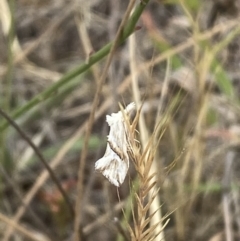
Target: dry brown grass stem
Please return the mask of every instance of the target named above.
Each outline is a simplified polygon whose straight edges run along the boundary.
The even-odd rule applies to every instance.
[[[165,74],[161,91],[161,96],[159,102],[159,104],[157,112],[157,117],[155,123],[155,127],[154,129],[158,128],[159,125],[158,125],[161,119],[163,113],[164,101],[166,98],[168,93],[169,79],[170,81],[169,75],[170,77],[170,70],[171,62],[169,57],[167,60],[167,64]]]
[[[50,25],[46,27],[45,31],[42,33],[40,37],[39,37],[34,41],[30,44],[19,54],[15,56],[14,63],[16,64],[21,62],[24,61],[27,56],[32,52],[40,45],[42,41],[45,41],[47,37],[52,36],[52,34],[61,24],[72,12],[74,8],[74,4],[70,4],[68,8],[64,9],[64,11],[59,15],[55,17],[56,18],[52,20]]]
[[[185,207],[180,210],[176,210],[176,224],[177,234],[180,239],[186,239],[186,228],[188,225],[189,221],[186,217],[187,217],[191,211],[196,199],[197,187],[198,189],[200,183],[206,159],[204,158],[205,142],[202,141],[201,132],[205,129],[207,116],[208,112],[209,98],[209,94],[206,90],[206,83],[207,77],[214,59],[219,50],[228,42],[230,37],[234,37],[239,30],[239,27],[237,27],[231,31],[231,33],[221,42],[215,46],[212,50],[208,50],[200,54],[199,51],[199,47],[198,28],[196,27],[193,34],[196,43],[194,46],[194,50],[196,62],[195,71],[196,80],[198,92],[195,98],[195,103],[194,107],[195,113],[195,122],[193,130],[193,135],[189,140],[187,145],[187,149],[184,160],[183,165],[181,169],[181,181],[178,182],[178,192],[177,197],[180,203],[184,203],[187,198],[188,203]],[[191,194],[186,198],[184,190],[185,184],[187,180],[191,180],[192,190]]]
[[[83,189],[83,180],[85,165],[88,149],[88,144],[94,120],[94,117],[98,104],[101,93],[102,87],[106,78],[108,74],[108,70],[114,55],[114,53],[118,45],[119,40],[123,29],[126,24],[127,21],[134,6],[136,0],[131,0],[129,3],[126,11],[119,27],[111,49],[107,59],[101,76],[98,83],[96,92],[94,98],[92,107],[89,118],[84,140],[84,143],[80,158],[80,164],[78,174],[77,193],[77,197],[75,209],[74,233],[74,241],[78,241],[82,240],[79,234],[81,219],[81,209]]]
[[[55,184],[59,190],[67,205],[72,216],[73,218],[74,216],[74,211],[72,207],[72,205],[67,195],[56,176],[46,160],[38,148],[32,141],[18,125],[15,121],[11,119],[12,118],[0,108],[0,115],[4,117],[10,124],[21,136],[31,147],[34,151],[36,155],[44,166],[49,174],[52,180]]]
[[[94,221],[83,228],[83,233],[86,235],[90,234],[92,232],[97,228],[103,226],[101,225],[105,224],[112,216],[113,211],[115,213],[122,210],[126,203],[126,201],[121,201],[114,206],[113,210],[110,210],[102,215],[96,218]]]
[[[40,174],[32,187],[25,196],[22,201],[24,204],[19,207],[13,217],[13,221],[16,225],[18,221],[19,221],[26,211],[26,207],[29,205],[36,194],[41,187],[46,181],[50,177],[45,169]],[[138,68],[137,76],[147,69],[165,60],[170,57],[183,51],[193,46],[194,42],[192,38],[189,38],[186,42],[182,43],[158,56],[145,64],[141,64]],[[86,126],[85,122],[69,139],[60,149],[56,156],[52,160],[50,165],[52,169],[55,169],[61,162],[75,142],[82,136],[83,131]],[[239,22],[239,19],[232,21],[228,21],[224,24],[218,24],[213,28],[199,35],[199,40],[205,40],[210,38],[219,33],[223,33],[237,26]],[[95,121],[111,106],[112,100],[110,96],[102,105],[100,109],[96,112]],[[118,92],[119,94],[123,93],[128,87],[131,82],[131,76],[127,76],[122,83],[118,88]],[[59,22],[55,22],[54,26],[49,26],[50,29],[46,28],[47,32],[38,40],[40,41],[52,31],[52,29],[56,28],[66,16],[62,16]],[[13,227],[8,227],[4,234],[4,241],[7,241],[11,235],[14,229]],[[38,45],[34,45],[31,49],[26,49],[25,56],[33,49]],[[70,12],[69,10],[68,16]]]
[[[234,239],[233,223],[233,219],[231,210],[232,198],[232,194],[230,193],[231,187],[231,181],[233,169],[233,165],[236,153],[232,150],[228,150],[226,154],[225,160],[225,164],[223,180],[222,180],[224,191],[222,195],[223,214],[224,220],[225,229],[226,237],[226,241],[233,241]]]
[[[131,126],[129,124],[129,131],[130,155],[136,169],[138,176],[139,184],[139,188],[135,194],[135,198],[137,207],[137,211],[132,211],[133,215],[133,220],[134,224],[133,228],[129,228],[131,236],[131,241],[146,241],[161,240],[160,235],[163,231],[164,225],[162,225],[162,218],[159,223],[152,224],[151,222],[154,216],[157,215],[162,206],[155,207],[154,205],[155,211],[150,211],[153,205],[154,201],[159,194],[159,189],[156,184],[156,180],[155,179],[156,173],[152,173],[152,166],[156,152],[154,142],[154,135],[152,135],[144,148],[141,148],[138,143],[135,139],[135,129],[139,119],[140,111],[138,113]],[[161,229],[158,227],[161,226]]]
[[[53,83],[57,81],[62,77],[62,73],[55,71],[51,70],[41,67],[35,65],[30,63],[31,62],[25,62],[20,65],[22,66],[18,66],[23,70],[29,73],[29,75],[31,75],[34,77],[31,77],[32,81],[35,81],[36,78],[35,77],[41,78],[48,81],[49,84],[49,82],[53,82]]]
[[[163,227],[162,220],[162,215],[160,205],[160,199],[159,195],[155,195],[154,188],[148,188],[148,195],[149,201],[152,197],[151,205],[149,206],[149,210],[151,217],[150,219],[151,227],[155,227],[153,231],[155,234],[155,240],[159,239],[164,241],[165,240],[164,236],[164,232],[161,232]],[[141,100],[139,88],[138,83],[138,66],[136,52],[137,47],[136,42],[136,36],[132,35],[129,39],[130,68],[132,88],[134,100],[137,106],[141,106]],[[140,111],[139,120],[139,125],[141,144],[146,149],[149,138],[147,127],[143,115]],[[150,168],[149,173],[143,177],[148,178],[148,176],[152,176],[152,183],[156,184],[156,177],[154,173],[157,173],[157,165],[156,160],[153,156],[153,160],[150,162],[148,164]],[[150,185],[150,183],[146,183],[146,179],[143,178],[139,183],[140,191],[142,188],[147,189],[146,185]],[[146,198],[143,193],[139,193],[141,198],[137,204],[142,206],[142,202]],[[144,163],[138,167],[138,172],[143,169],[145,165]],[[134,230],[138,233],[143,232],[144,229],[140,230]],[[147,217],[143,216],[138,218],[144,219],[138,222],[141,222]],[[143,215],[140,211],[137,215]],[[139,228],[142,225],[137,224]],[[143,239],[136,239],[139,240],[145,240]],[[140,177],[142,177],[141,175],[140,173]]]
[[[30,204],[32,200],[38,191],[47,180],[49,177],[48,171],[44,170],[40,174],[35,182],[22,201],[23,205],[18,208],[14,216],[13,217],[13,221],[16,225],[18,221],[19,221],[26,211],[26,207]],[[53,159],[51,160],[50,165],[51,169],[53,170],[59,165],[76,141],[83,135],[83,131],[86,129],[87,123],[86,121],[83,125],[78,128],[75,132],[68,140],[60,149]],[[111,97],[111,95],[101,106],[95,115],[95,120],[99,119],[107,110],[111,105],[113,101]],[[14,227],[12,226],[7,228],[4,234],[4,240],[6,241],[11,236],[13,231],[14,231]],[[125,83],[125,79],[122,84],[118,87],[118,94],[121,94],[125,92],[128,87],[129,83],[127,84]]]
[[[189,38],[187,41],[168,51],[162,54],[158,57],[139,67],[138,68],[138,72],[137,70],[133,76],[132,74],[127,78],[131,79],[135,78],[136,79],[139,74],[144,70],[158,63],[163,61],[168,58],[188,48],[194,46],[195,48],[195,43],[209,38],[220,32],[224,32],[232,28],[236,27],[238,21],[234,20],[235,21],[231,21],[225,25],[219,25],[208,31],[202,34],[195,33],[194,37]],[[187,155],[184,164],[185,168],[182,168],[182,173],[189,173],[189,170],[185,170],[189,165],[190,158],[194,156],[197,160],[197,168],[195,168],[192,176],[194,188],[197,188],[200,179],[200,175],[202,171],[203,165],[200,159],[202,155],[203,146],[201,144],[199,138],[193,138],[190,150],[198,150],[198,153],[195,152],[195,154],[191,151],[187,152]],[[204,93],[204,95],[199,95],[204,96],[200,102],[199,107],[199,113],[196,115],[199,116],[196,125],[196,129],[195,133],[199,136],[199,131],[204,124],[207,108],[206,106],[207,102],[207,97]],[[204,88],[204,81],[206,78],[207,73],[210,67],[209,65],[212,61],[211,59],[213,55],[209,56],[206,52],[205,58],[202,61],[199,67],[201,75],[199,77],[199,87],[202,91]],[[185,228],[186,224],[184,223],[182,218],[182,214],[178,215],[178,210],[177,212],[177,228],[179,229],[178,233],[184,233]],[[189,207],[191,207],[191,204],[194,199],[195,194],[193,191],[191,200]],[[179,193],[184,193],[182,190],[183,185],[181,185]]]
[[[86,58],[86,60],[87,62],[91,54],[94,50],[92,46],[91,42],[87,29],[86,22],[84,18],[84,14],[81,9],[81,11],[80,13],[79,10],[75,13],[75,21],[78,31],[80,39],[83,45],[83,48],[85,52]],[[98,78],[100,76],[100,72],[97,62],[96,64],[92,66],[93,73],[96,84],[97,84]],[[78,0],[76,0],[77,4],[75,5],[77,5],[76,9],[80,9],[78,6]],[[88,12],[90,12],[89,10]]]
[[[21,218],[25,212],[27,207],[31,202],[34,197],[38,191],[46,181],[49,177],[48,171],[44,170],[38,177],[31,189],[27,193],[22,201],[23,205],[20,206],[13,217],[13,221],[16,225]],[[83,132],[87,125],[87,121],[81,126],[79,128],[68,140],[60,149],[58,153],[56,155],[52,160],[50,164],[51,169],[54,170],[61,162],[65,156],[77,140],[82,136]],[[96,119],[97,119],[104,114],[111,104],[112,101],[109,97],[109,99],[105,101],[97,112],[95,118]],[[6,231],[4,234],[4,239],[2,240],[8,240],[10,236],[11,236],[15,226],[11,226],[6,229]]]
[[[26,207],[29,205],[36,194],[49,177],[49,175],[45,169],[40,174],[31,188],[26,194],[22,201],[24,205],[19,206],[13,218],[12,222],[17,225],[18,219],[19,221],[26,211]],[[137,76],[145,70],[159,63],[176,54],[180,53],[188,48],[192,47],[194,44],[193,38],[189,38],[186,42],[182,43],[158,56],[145,64],[141,64],[138,68]],[[59,151],[51,161],[50,165],[53,170],[59,165],[73,145],[83,134],[83,130],[87,127],[85,122],[69,139],[60,149]],[[198,36],[200,40],[204,40],[212,38],[215,35],[219,33],[223,33],[235,27],[239,24],[239,19],[232,21],[226,21],[226,23],[220,23],[210,30],[209,30]],[[25,57],[29,53],[49,34],[57,27],[58,27],[62,20],[71,13],[72,9],[64,11],[64,17],[63,15],[52,24],[48,26],[45,33],[35,42],[31,45],[23,52]],[[111,106],[112,100],[110,96],[102,105],[96,113],[95,120],[96,120]],[[128,87],[131,82],[131,76],[128,76],[118,88],[118,94],[124,93]],[[11,226],[6,229],[4,235],[10,236],[15,228],[16,227]],[[221,149],[219,147],[219,153],[225,148]]]
[[[14,41],[13,44],[14,57],[14,61],[13,59],[14,64],[17,64],[22,62],[30,64],[26,59],[28,55],[36,49],[41,43],[43,41],[55,31],[60,25],[72,12],[74,8],[74,4],[70,4],[70,6],[64,10],[63,15],[61,12],[61,15],[56,17],[52,22],[41,35],[40,37],[39,37],[25,48],[23,51],[18,43],[17,39],[16,37]],[[3,10],[7,7],[5,6],[0,6],[1,9],[0,13],[3,12],[6,14],[0,14],[1,17],[2,15],[2,20],[1,18],[2,23],[5,27],[7,30],[8,23],[6,22],[10,21],[6,19],[8,19],[10,15],[8,13],[6,16],[7,11]],[[7,70],[7,66],[1,70],[1,75],[5,74]],[[0,1],[0,4],[4,4],[5,1]],[[42,71],[37,71],[38,73]]]
[[[240,17],[239,19],[226,21],[225,23],[221,23],[215,26],[211,29],[199,34],[200,35],[196,36],[194,37],[196,38],[190,37],[183,42],[172,48],[160,54],[154,58],[138,66],[138,70],[135,75],[139,76],[144,71],[155,66],[155,65],[160,63],[171,57],[184,51],[194,46],[196,42],[196,40],[200,41],[204,41],[205,40],[210,39],[215,36],[215,35],[220,33],[224,33],[230,30],[231,29],[240,27],[239,26]],[[130,81],[131,83],[132,76],[131,74],[125,78],[125,84],[129,85]]]
[[[37,241],[50,241],[50,239],[45,236],[44,236],[41,234],[34,233],[30,231],[26,228],[18,224],[11,219],[7,217],[1,213],[0,214],[0,220],[5,223],[9,226],[12,227],[28,239],[30,240]]]

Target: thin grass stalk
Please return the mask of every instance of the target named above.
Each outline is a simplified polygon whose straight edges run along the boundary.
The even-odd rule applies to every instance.
[[[84,14],[79,6],[79,0],[76,0],[76,9],[77,9],[74,16],[75,22],[76,23],[79,36],[79,37],[83,45],[83,50],[84,48],[86,58],[87,60],[91,57],[91,53],[93,50],[92,44],[88,33],[86,23]],[[92,70],[95,81],[95,82],[97,85],[98,77],[100,74],[100,70],[98,65],[97,64],[92,66]]]
[[[136,54],[136,39],[135,35],[131,35],[129,39],[130,68],[131,74],[131,80],[134,100],[137,106],[141,106],[141,98],[139,89],[138,84],[138,66]],[[141,201],[145,201],[144,200],[145,193],[141,190],[148,187],[149,183],[145,181],[147,180],[148,176],[156,172],[157,168],[156,161],[153,161],[152,165],[146,165],[144,158],[137,161],[143,161],[137,169],[139,175],[140,181],[139,185],[140,191]],[[154,232],[158,233],[162,228],[162,218],[161,209],[157,209],[160,205],[160,200],[157,195],[150,207],[150,214],[158,210],[157,214],[150,220],[152,221],[151,225],[158,224],[157,229],[154,229]],[[149,155],[149,148],[147,142],[149,140],[149,136],[145,121],[143,116],[140,112],[139,119],[139,124],[141,144],[146,151],[146,155]],[[163,232],[157,237],[164,241],[164,234]],[[151,196],[151,190],[149,190],[149,196]],[[156,181],[156,177],[154,175],[154,181]],[[142,222],[138,218],[138,222]],[[141,212],[138,214],[141,215]]]
[[[70,82],[76,77],[82,73],[86,72],[92,65],[99,61],[106,56],[109,52],[111,44],[108,44],[96,53],[91,56],[91,59],[89,59],[88,66],[84,66],[87,64],[84,64],[69,72],[60,79],[59,80],[60,84],[54,84],[44,91],[40,93],[26,104],[24,106],[20,107],[13,112],[12,116],[14,119],[19,117],[32,108],[47,99],[58,89],[62,86],[64,86],[66,82]],[[175,55],[193,46],[195,43],[191,37],[175,47],[168,50],[158,56],[147,63],[141,64],[138,68],[137,76],[147,69],[165,60],[170,57]],[[215,26],[211,29],[206,31],[198,35],[198,41],[203,41],[211,38],[217,34],[222,33],[228,31],[232,28],[237,28],[235,27],[239,25],[239,18],[235,20],[230,20],[225,23],[221,23]],[[134,11],[135,17],[132,16],[132,22],[129,20],[130,23],[126,29],[125,34],[132,30],[132,26],[135,20],[136,24],[136,19],[143,10],[140,5],[140,12],[137,12],[137,9]],[[0,122],[0,132],[8,127],[8,122]],[[124,82],[128,83],[131,77],[132,76],[127,76]],[[123,42],[130,34],[127,36],[123,35]]]
[[[128,133],[130,133],[129,138],[129,153],[134,164],[138,174],[139,184],[139,189],[135,193],[135,198],[137,206],[136,214],[133,212],[134,227],[130,230],[132,241],[147,241],[155,237],[159,240],[159,232],[156,232],[156,230],[159,225],[159,222],[153,225],[149,225],[152,219],[158,212],[161,207],[155,210],[155,212],[149,215],[149,211],[153,203],[159,192],[159,188],[156,188],[156,182],[152,179],[156,176],[152,174],[150,175],[151,166],[154,159],[155,149],[153,143],[153,138],[150,138],[149,142],[146,146],[144,150],[141,150],[138,143],[135,138],[135,130],[133,129],[134,123],[138,120],[139,114],[138,117],[133,121],[133,125],[128,124],[129,129]],[[150,195],[149,196],[150,190],[153,190]]]
[[[139,64],[137,74],[136,72],[137,77],[144,71],[147,69],[151,68],[156,65],[175,55],[180,53],[194,46],[195,42],[193,38],[194,37],[190,37],[182,43],[178,44],[177,46],[167,50],[154,58],[145,63],[141,64]],[[216,34],[223,33],[230,30],[230,29],[234,29],[233,31],[238,28],[240,18],[239,18],[235,20],[228,21],[224,24],[222,23],[215,26],[210,30],[204,32],[198,35],[197,38],[198,41],[203,41],[209,39],[210,39],[216,35]],[[125,82],[130,82],[132,77],[131,72],[130,75],[125,78]]]
[[[87,150],[88,142],[90,135],[93,123],[95,112],[96,111],[100,96],[102,87],[105,80],[107,76],[109,67],[111,63],[114,53],[117,47],[121,41],[121,36],[123,32],[124,35],[124,26],[126,26],[127,22],[127,21],[134,6],[135,2],[135,0],[131,0],[123,17],[123,19],[120,25],[115,38],[111,47],[109,55],[104,68],[102,74],[98,83],[98,87],[93,101],[93,107],[91,111],[85,136],[84,145],[83,149],[81,153],[80,161],[80,165],[78,175],[78,180],[77,189],[78,193],[75,210],[76,214],[75,216],[74,229],[74,240],[77,241],[81,240],[79,233],[81,218],[81,202],[83,190],[83,179],[85,163],[86,158],[87,154]],[[142,2],[141,5],[143,5]]]
[[[131,228],[128,223],[131,216],[132,215],[133,220],[134,224],[136,221],[134,220],[136,220],[134,212],[134,206],[133,202],[135,193],[138,188],[139,183],[137,178],[136,177],[133,181],[129,181],[132,182],[128,185],[131,185],[130,193],[127,198],[125,208],[123,212],[123,216],[124,216],[121,222],[124,227],[128,228],[129,231],[131,236],[131,239],[132,241],[133,233],[131,229]],[[124,240],[122,235],[118,234],[117,241],[122,241]]]
[[[11,126],[13,126],[16,130],[25,140],[31,147],[48,172],[50,176],[60,192],[63,198],[68,206],[70,212],[72,216],[73,218],[74,216],[74,211],[72,207],[72,205],[66,193],[58,180],[56,176],[40,151],[37,147],[31,140],[23,131],[17,124],[17,123],[12,120],[0,107],[0,115],[1,115],[9,122]]]
[[[91,66],[103,59],[110,51],[112,47],[113,43],[109,43],[102,48],[97,52],[95,54],[91,55],[87,62],[72,70],[67,73],[60,79],[55,83],[45,90],[37,95],[29,101],[24,105],[15,110],[11,115],[12,119],[16,119],[40,103],[44,102],[47,99],[54,95],[54,94],[59,88],[64,87],[65,84],[71,81],[76,77],[85,72],[89,70]],[[122,43],[135,31],[135,27],[137,22],[146,6],[149,1],[150,0],[146,0],[144,4],[140,2],[124,27],[124,28],[119,39],[118,44]],[[2,131],[8,127],[8,122],[4,121],[0,123],[0,131]]]
[[[40,188],[46,181],[49,177],[48,173],[44,170],[43,170],[31,188],[28,192],[24,197],[23,202],[26,205],[21,205],[17,210],[13,217],[14,222],[18,222],[26,211],[26,206],[30,204],[32,200]],[[60,147],[58,152],[51,161],[50,164],[51,168],[54,169],[59,165],[70,149],[79,138],[83,135],[83,131],[84,131],[87,125],[86,121],[82,126],[78,128],[74,134],[70,137],[66,143],[62,146]],[[110,96],[101,106],[101,107],[97,112],[95,116],[95,120],[99,119],[106,110],[111,106],[112,102],[112,100]],[[119,94],[123,93],[126,90],[127,86],[124,82],[119,86],[118,91]],[[13,231],[14,231],[13,227],[8,227],[5,232],[3,236],[11,236]],[[135,125],[136,127],[136,122]]]
[[[50,239],[45,236],[44,238],[39,238],[39,234],[37,235],[35,234],[25,227],[20,225],[16,223],[11,219],[4,215],[5,214],[0,213],[0,220],[4,223],[5,223],[9,226],[13,227],[15,229],[25,237],[30,240],[35,241],[50,241]]]
[[[14,8],[14,1],[12,0],[8,2],[3,0],[0,4],[0,11],[2,11],[1,16],[2,26],[6,36],[7,42],[7,70],[6,75],[4,79],[1,84],[4,90],[2,98],[0,100],[0,105],[4,110],[8,112],[11,108],[12,88],[13,74],[14,70],[13,65],[13,47],[15,31],[14,30],[14,20],[13,16]],[[6,170],[11,170],[13,164],[11,159],[7,157],[6,153],[8,152],[6,148],[6,144],[5,142],[7,134],[6,131],[2,131],[1,133],[0,131],[0,161],[1,165],[3,165]],[[5,10],[7,12],[2,12]]]
[[[5,87],[6,92],[4,104],[4,108],[7,112],[8,111],[10,110],[10,106],[12,90],[12,84],[14,68],[13,67],[13,46],[15,33],[13,13],[14,11],[14,0],[10,0],[12,1],[9,1],[10,13],[10,26],[8,34],[8,67],[6,76],[6,80],[5,84],[6,88]]]

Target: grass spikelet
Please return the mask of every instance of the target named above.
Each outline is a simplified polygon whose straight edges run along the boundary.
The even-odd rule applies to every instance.
[[[157,213],[158,209],[154,212],[150,213],[150,208],[159,191],[155,177],[156,173],[151,173],[151,168],[155,155],[156,150],[154,142],[154,134],[150,137],[148,142],[145,148],[142,148],[137,140],[136,135],[137,132],[136,129],[137,124],[140,113],[138,110],[131,126],[127,118],[126,119],[127,126],[129,130],[129,153],[130,157],[134,164],[138,177],[139,184],[139,189],[135,192],[136,211],[133,211],[133,217],[134,227],[130,231],[132,241],[148,241],[156,239],[156,234],[155,230],[159,224],[150,225],[151,220],[156,213]]]

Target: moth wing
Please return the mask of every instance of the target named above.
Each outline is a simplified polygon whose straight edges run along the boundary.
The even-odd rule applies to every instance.
[[[95,169],[99,171],[113,184],[118,187],[124,182],[129,166],[129,161],[127,160],[121,160],[117,154],[110,150],[110,153],[106,154],[108,155],[105,155],[95,163]]]
[[[108,137],[108,141],[112,143],[115,146],[121,150],[126,154],[128,142],[127,144],[127,136],[126,129],[122,120],[119,121],[115,122],[114,123],[111,127],[110,130]]]
[[[106,115],[106,121],[110,127],[112,124],[114,124],[114,118],[112,116],[108,115]]]
[[[116,186],[120,186],[123,182],[126,176],[129,166],[129,158],[127,153],[128,145],[128,135],[124,117],[122,110],[117,113],[113,113],[106,116],[106,121],[110,127],[110,131],[108,136],[108,140],[109,144],[108,143],[106,151],[104,156],[95,163],[95,169],[100,171],[110,182]],[[126,107],[125,112],[128,116],[135,108],[135,104],[131,103]]]

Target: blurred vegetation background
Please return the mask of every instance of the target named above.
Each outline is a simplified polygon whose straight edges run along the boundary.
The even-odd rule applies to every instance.
[[[135,28],[133,18],[129,19],[120,38],[121,42],[115,51],[106,78],[103,82],[87,149],[88,153],[85,159],[85,165],[81,166],[80,158],[84,145],[85,132],[99,83],[110,48],[108,44],[114,40],[119,26],[130,1],[122,0],[74,0],[0,0],[0,117],[0,239],[4,241],[41,240],[74,240],[74,218],[70,210],[75,210],[76,200],[81,200],[81,211],[74,214],[81,217],[80,224],[81,240],[128,240],[128,224],[132,225],[131,211],[135,204],[131,200],[135,184],[136,172],[132,163],[124,184],[118,190],[94,170],[94,163],[104,154],[109,127],[105,121],[106,114],[119,111],[119,102],[124,106],[135,100],[141,111],[144,125],[139,126],[139,131],[151,134],[156,123],[160,123],[162,132],[155,158],[156,183],[160,189],[157,201],[162,215],[171,219],[162,232],[161,239],[168,241],[174,240],[227,241],[240,240],[240,207],[239,180],[240,164],[239,160],[240,128],[240,24],[240,0],[151,0],[146,4],[137,0],[135,11],[140,17]],[[83,191],[77,192],[78,172],[83,167],[81,179]],[[39,155],[30,147],[33,142]],[[59,184],[67,197],[63,198]],[[29,137],[31,144],[19,131]],[[5,112],[10,119],[3,118]],[[148,140],[142,138],[141,145]],[[46,163],[42,164],[41,154]],[[137,12],[141,7],[143,12]]]

